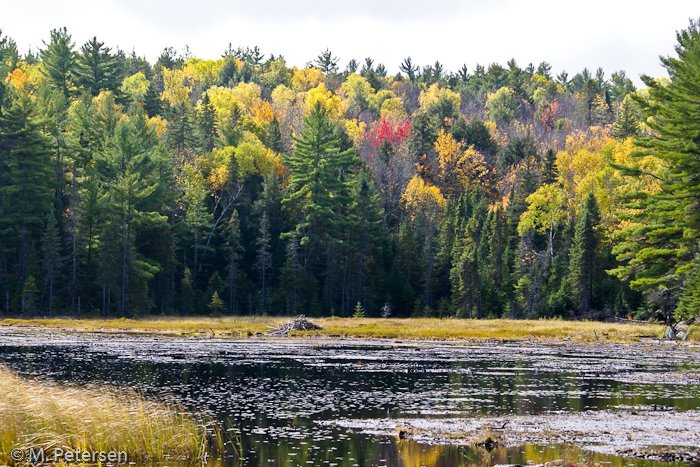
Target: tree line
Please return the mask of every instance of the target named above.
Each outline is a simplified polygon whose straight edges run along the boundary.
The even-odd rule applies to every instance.
[[[515,61],[448,72],[439,62],[420,67],[407,57],[394,77],[370,58],[339,68],[339,60],[328,49],[302,68],[288,65],[283,56],[266,55],[258,48],[227,48],[218,60],[203,60],[167,47],[154,64],[135,54],[111,49],[95,37],[78,48],[65,28],[53,30],[38,53],[19,54],[14,40],[0,34],[0,314],[87,314],[106,316],[225,314],[504,317],[522,318],[609,315],[670,318],[696,315],[700,295],[697,253],[696,135],[698,67],[698,23],[691,21],[689,29],[678,33],[678,58],[663,58],[670,79],[643,78],[646,88],[638,90],[622,70],[553,74],[547,62],[521,68]]]

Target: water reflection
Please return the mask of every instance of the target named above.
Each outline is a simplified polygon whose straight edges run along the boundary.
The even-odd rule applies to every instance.
[[[646,466],[654,463],[584,453],[571,446],[527,447],[487,451],[476,448],[422,444],[357,433],[348,430],[315,424],[316,420],[347,418],[426,417],[435,418],[582,411],[656,404],[683,410],[699,408],[700,386],[669,383],[661,376],[681,372],[699,375],[698,355],[676,353],[661,359],[638,346],[611,355],[609,348],[540,347],[528,348],[515,345],[465,346],[414,344],[355,345],[329,342],[322,345],[296,341],[240,341],[132,339],[95,337],[30,338],[0,334],[0,361],[24,374],[82,384],[108,385],[138,390],[155,399],[176,401],[193,410],[204,410],[240,431],[244,452],[241,466],[300,466],[319,465],[354,466],[484,466],[549,462],[555,460],[578,465]],[[235,465],[235,459],[209,460],[209,466]]]

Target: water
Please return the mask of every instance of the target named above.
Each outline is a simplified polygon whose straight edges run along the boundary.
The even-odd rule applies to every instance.
[[[537,414],[652,406],[682,410],[697,409],[700,404],[700,384],[678,384],[673,375],[700,375],[700,361],[693,352],[666,352],[664,358],[638,345],[625,348],[595,347],[496,345],[457,346],[446,344],[408,343],[367,343],[360,345],[355,341],[242,340],[238,341],[55,335],[29,337],[6,333],[0,335],[0,361],[24,375],[74,383],[136,389],[156,400],[178,402],[192,410],[205,411],[240,432],[245,454],[239,466],[372,466],[453,466],[538,463],[559,459],[577,460],[587,465],[646,466],[654,462],[587,453],[573,446],[531,446],[493,450],[395,441],[394,437],[375,436],[313,422],[320,420],[425,417],[438,418]]]

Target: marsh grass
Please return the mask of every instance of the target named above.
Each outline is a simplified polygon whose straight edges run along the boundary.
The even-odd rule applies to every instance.
[[[0,365],[0,464],[10,461],[8,454],[13,448],[44,448],[45,452],[58,448],[66,450],[97,451],[126,451],[129,461],[141,460],[190,459],[203,458],[210,448],[223,449],[221,430],[203,417],[197,417],[184,413],[181,407],[170,406],[146,400],[143,396],[131,391],[114,391],[73,387],[27,379]]]
[[[663,325],[630,323],[608,323],[592,321],[566,321],[558,319],[526,320],[492,319],[478,320],[474,319],[400,318],[391,319],[373,318],[337,318],[311,318],[315,323],[324,327],[322,331],[292,331],[291,337],[318,336],[333,337],[415,339],[525,340],[529,341],[610,342],[634,342],[646,338],[661,338],[664,330]],[[17,328],[32,327],[90,332],[122,332],[154,334],[165,336],[194,336],[212,338],[244,338],[264,335],[269,326],[274,327],[285,323],[293,318],[285,317],[247,316],[248,317],[154,318],[108,320],[100,319],[0,319],[0,326],[11,326]],[[691,332],[688,341],[700,341],[700,332]]]

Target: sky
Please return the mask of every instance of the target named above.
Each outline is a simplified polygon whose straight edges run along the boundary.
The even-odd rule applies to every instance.
[[[362,63],[367,56],[385,65],[390,74],[395,74],[404,58],[408,57],[421,66],[440,61],[447,71],[456,71],[465,64],[471,73],[477,64],[505,63],[513,57],[521,67],[547,61],[555,74],[565,70],[571,77],[585,67],[592,71],[602,66],[608,79],[613,71],[622,70],[639,86],[641,73],[656,77],[666,76],[658,56],[674,55],[675,31],[688,28],[689,20],[700,15],[697,1],[669,0],[662,3],[619,0],[589,0],[585,2],[542,0],[519,1],[499,0],[434,0],[430,1],[402,0],[305,1],[273,0],[212,0],[204,2],[176,0],[60,0],[0,0],[0,29],[16,41],[21,51],[41,49],[49,40],[50,30],[66,26],[78,47],[94,36],[112,49],[133,50],[153,63],[165,48],[171,46],[180,51],[187,45],[193,56],[205,59],[218,59],[231,42],[233,48],[259,46],[263,53],[283,54],[288,65],[302,67],[326,49],[332,50],[342,69],[352,57]]]

